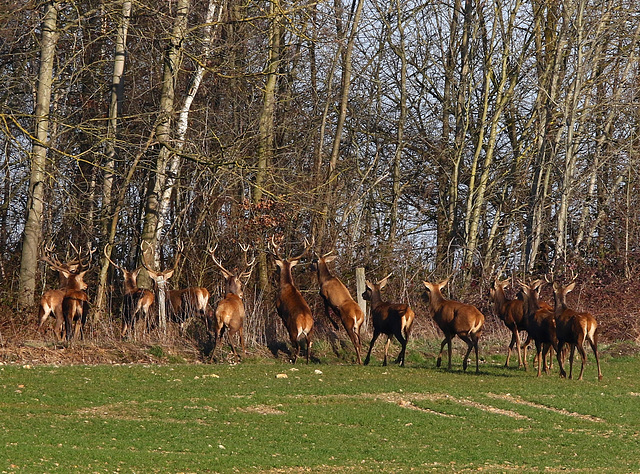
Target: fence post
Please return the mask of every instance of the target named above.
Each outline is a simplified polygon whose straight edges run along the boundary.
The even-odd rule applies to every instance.
[[[366,288],[365,277],[365,269],[359,266],[356,270],[356,280],[357,298],[357,302],[360,307],[365,315],[364,322],[362,326],[362,330],[367,331],[369,324],[368,325],[369,316],[367,313],[367,305],[366,301],[362,298],[362,294],[363,294]]]

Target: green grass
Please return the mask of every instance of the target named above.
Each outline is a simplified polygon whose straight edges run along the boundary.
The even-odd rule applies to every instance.
[[[398,472],[521,471],[640,472],[640,357],[603,357],[604,381],[597,382],[593,357],[589,358],[584,381],[562,380],[555,375],[536,378],[534,373],[500,367],[505,359],[493,356],[481,367],[481,374],[461,373],[459,357],[453,371],[435,370],[433,358],[416,362],[413,354],[405,367],[381,367],[379,357],[368,367],[319,363],[295,366],[274,360],[249,359],[239,365],[91,366],[0,366],[0,472],[302,472],[331,472],[344,469],[351,472]]]

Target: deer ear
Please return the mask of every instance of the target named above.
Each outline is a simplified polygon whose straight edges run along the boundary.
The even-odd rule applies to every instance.
[[[428,291],[431,292],[433,287],[432,284],[426,281],[423,281],[423,283]]]
[[[388,280],[388,278],[386,278],[380,282],[380,289],[384,288],[387,284]]]
[[[285,268],[284,267],[284,262],[282,260],[276,259],[274,260],[277,266],[281,269]]]
[[[448,284],[449,280],[449,278],[447,278],[447,279],[441,282],[437,285],[438,289],[442,289],[443,288]]]
[[[572,283],[565,287],[565,294],[570,292],[575,288],[576,282],[572,282]]]
[[[175,270],[173,269],[163,275],[165,280],[166,280],[170,279],[173,275]]]
[[[373,285],[370,281],[366,280],[365,279],[365,283],[368,289],[373,290]]]
[[[290,267],[292,267],[298,264],[299,262],[299,260],[293,260],[289,262]]]
[[[336,259],[338,257],[335,255],[329,255],[331,256],[324,257],[324,259],[325,263],[329,263]]]

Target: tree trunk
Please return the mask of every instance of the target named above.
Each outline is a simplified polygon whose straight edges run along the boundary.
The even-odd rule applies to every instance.
[[[106,151],[107,161],[104,168],[103,187],[103,204],[102,233],[104,240],[111,244],[105,249],[109,258],[111,255],[113,240],[109,238],[109,223],[111,214],[113,210],[113,199],[112,195],[113,175],[115,167],[116,141],[117,122],[124,94],[124,82],[123,77],[124,73],[127,37],[132,5],[131,0],[123,0],[121,17],[116,36],[115,51],[108,119]],[[103,256],[101,261],[95,307],[95,311],[98,316],[104,313],[109,260]],[[115,215],[116,225],[119,216]]]
[[[163,227],[159,222],[160,200],[166,184],[166,171],[168,160],[173,152],[171,144],[171,128],[174,111],[176,84],[182,57],[182,44],[186,34],[189,5],[189,0],[178,0],[175,21],[165,56],[159,114],[160,120],[156,127],[156,136],[159,146],[159,151],[156,161],[156,166],[151,172],[145,207],[144,224],[141,238],[148,243],[154,251],[156,269],[161,266],[159,261],[161,252],[156,251],[157,244],[161,237],[159,233]],[[144,286],[148,286],[150,282],[144,280],[145,273],[140,274]]]
[[[42,236],[42,221],[45,171],[49,138],[49,118],[52,90],[54,58],[57,40],[59,35],[57,30],[58,2],[54,0],[46,3],[44,17],[42,25],[41,50],[35,112],[35,139],[32,144],[31,173],[29,185],[28,212],[24,232],[19,279],[19,288],[18,303],[20,307],[27,307],[34,304],[34,298],[38,257],[38,250]]]

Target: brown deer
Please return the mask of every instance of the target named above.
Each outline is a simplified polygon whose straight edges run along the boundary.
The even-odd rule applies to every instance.
[[[187,321],[194,313],[206,322],[207,308],[210,295],[208,289],[201,287],[190,287],[185,289],[169,290],[163,290],[166,297],[166,307],[172,321],[178,323],[180,330],[184,330]],[[157,285],[162,281],[163,283],[170,279],[176,269],[184,248],[183,244],[179,242],[173,269],[163,272],[158,272],[152,269],[148,262],[145,261],[145,253],[143,249],[142,263],[144,267],[149,273],[150,277],[155,281]],[[160,288],[158,288],[160,297]]]
[[[321,257],[317,255],[313,263],[313,267],[317,272],[318,281],[320,286],[320,293],[325,305],[325,314],[337,331],[338,325],[330,315],[330,309],[338,315],[354,346],[358,365],[362,364],[360,355],[361,345],[360,329],[364,319],[364,314],[359,305],[354,301],[345,285],[337,278],[333,276],[328,268],[327,264],[333,261],[337,257],[329,252]]]
[[[536,356],[538,369],[537,376],[541,376],[542,365],[544,365],[545,373],[549,373],[550,364],[549,367],[546,362],[547,353],[553,349],[557,354],[558,347],[556,333],[556,326],[552,308],[546,303],[539,301],[539,292],[544,280],[537,280],[528,285],[522,282],[524,316],[527,320],[528,342],[529,338],[533,340],[536,347]],[[525,353],[525,363],[526,361],[526,351]]]
[[[448,369],[451,370],[452,348],[452,340],[456,335],[466,343],[468,348],[463,360],[463,371],[467,370],[468,356],[474,348],[476,359],[476,373],[479,372],[478,342],[483,328],[485,317],[475,306],[445,299],[440,290],[447,285],[449,278],[447,279],[437,284],[424,281],[427,292],[430,308],[433,314],[433,319],[445,335],[437,360],[437,367],[441,366],[442,355],[445,344],[448,345]]]
[[[389,275],[375,283],[366,280],[367,289],[363,292],[362,296],[365,300],[370,301],[371,307],[371,314],[374,332],[367,355],[363,365],[368,365],[373,347],[380,334],[385,334],[387,337],[385,348],[383,366],[387,366],[388,350],[392,337],[394,335],[403,348],[395,361],[404,367],[406,347],[415,315],[412,309],[406,304],[384,302],[381,297],[381,289],[385,287],[391,274]]]
[[[524,316],[523,305],[523,301],[519,299],[512,300],[507,298],[504,290],[509,284],[509,279],[505,280],[495,280],[490,290],[490,297],[494,304],[494,310],[497,317],[502,320],[506,327],[511,331],[512,335],[508,349],[505,367],[509,367],[509,362],[512,350],[515,345],[518,357],[518,367],[523,367],[523,360],[521,352],[521,345],[519,332],[527,329],[527,321]]]
[[[143,240],[140,245],[142,254],[141,259],[142,265],[148,273],[149,277],[154,281],[158,294],[157,300],[158,320],[160,327],[163,331],[166,331],[167,317],[167,309],[169,305],[167,301],[168,291],[166,288],[167,282],[174,274],[179,262],[183,249],[183,244],[179,242],[175,257],[174,266],[170,269],[162,272],[154,269],[152,264],[148,263],[146,260],[147,253],[150,253],[152,257],[154,252],[150,244]]]
[[[570,344],[570,354],[569,358],[570,364],[569,378],[572,378],[572,369],[575,350],[577,348],[582,360],[580,373],[577,380],[582,380],[587,355],[584,346],[585,340],[589,342],[596,359],[599,381],[603,378],[600,365],[597,347],[598,337],[598,325],[596,319],[588,312],[577,312],[566,305],[566,295],[575,288],[575,281],[566,286],[562,286],[558,281],[553,283],[554,298],[555,302],[554,313],[558,343],[557,356],[561,377],[567,377],[564,369],[561,354],[564,344]]]
[[[75,260],[63,263],[55,257],[53,245],[45,247],[45,255],[40,258],[47,263],[54,269],[58,271],[61,288],[56,290],[49,290],[43,294],[39,307],[39,331],[42,331],[43,325],[52,313],[56,320],[54,331],[56,339],[61,340],[64,336],[69,341],[73,335],[82,334],[82,329],[88,313],[88,298],[85,292],[88,286],[84,281],[84,277],[89,270],[89,263],[94,250],[90,249],[85,261],[82,255],[82,251],[71,244],[79,257]]]
[[[104,254],[109,263],[122,272],[124,278],[123,285],[124,294],[121,333],[121,337],[124,338],[129,330],[135,339],[135,325],[138,318],[142,317],[146,324],[148,330],[150,324],[149,315],[149,311],[155,300],[155,294],[150,290],[137,287],[137,278],[142,266],[130,271],[118,265],[111,260],[107,251],[109,244],[106,244],[104,248]]]
[[[247,255],[248,247],[241,246],[244,254],[244,269],[239,272],[237,268],[232,272],[227,270],[215,256],[217,245],[213,248],[209,248],[208,252],[211,256],[213,261],[220,270],[225,280],[225,296],[216,306],[215,312],[212,311],[206,319],[207,329],[210,338],[215,341],[211,355],[212,359],[216,349],[225,332],[231,348],[237,360],[241,361],[232,340],[233,334],[237,334],[244,356],[246,352],[243,336],[243,324],[245,316],[245,310],[243,300],[243,287],[249,279],[256,261],[255,257],[247,263]]]
[[[309,363],[312,342],[311,337],[313,330],[314,322],[310,308],[300,292],[295,286],[292,275],[292,269],[308,251],[311,246],[305,239],[305,248],[299,256],[284,258],[280,254],[273,236],[271,242],[271,250],[279,271],[279,290],[276,301],[276,309],[288,332],[293,349],[293,363],[295,364],[300,352],[300,339],[304,338],[306,342],[306,362]]]

